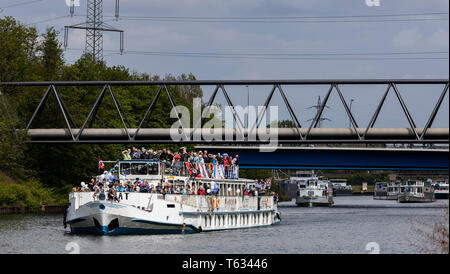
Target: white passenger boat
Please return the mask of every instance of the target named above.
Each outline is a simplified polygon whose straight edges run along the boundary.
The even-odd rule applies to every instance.
[[[396,200],[398,199],[398,195],[400,191],[400,182],[377,182],[375,183],[374,200]]]
[[[333,198],[333,194],[332,190],[331,185],[328,181],[322,181],[312,172],[302,172],[297,174],[297,177],[291,177],[291,182],[296,183],[298,188],[297,193],[296,202],[297,206],[305,207],[326,206],[332,206],[334,203]]]
[[[425,181],[406,180],[408,181],[401,182],[400,186],[400,190],[397,201],[401,203],[421,203],[434,202],[435,200],[434,194],[434,190],[431,185],[430,181],[423,182]]]
[[[243,179],[225,179],[193,178],[189,176],[172,176],[167,174],[163,163],[144,160],[133,160],[129,161],[118,161],[117,166],[120,172],[115,175],[115,179],[124,179],[122,174],[126,173],[126,179],[147,179],[151,186],[155,186],[160,182],[170,183],[184,188],[188,187],[196,191],[202,186],[209,186],[211,191],[215,185],[216,194],[209,195],[166,194],[131,192],[116,192],[116,199],[108,199],[111,195],[107,192],[100,192],[97,198],[93,192],[72,192],[69,196],[69,202],[65,217],[65,224],[69,225],[72,233],[83,233],[105,235],[136,234],[181,233],[192,233],[206,231],[260,227],[278,224],[281,220],[276,203],[273,196],[243,196],[245,188],[253,186],[255,181]]]
[[[437,199],[449,199],[449,185],[448,181],[442,180],[438,180],[433,183],[434,192],[436,200]]]

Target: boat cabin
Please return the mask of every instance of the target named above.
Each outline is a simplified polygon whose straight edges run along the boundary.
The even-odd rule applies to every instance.
[[[422,193],[428,192],[432,192],[433,191],[430,182],[419,181],[411,180],[407,180],[409,181],[401,182],[400,185],[400,193],[423,194]]]
[[[378,192],[386,192],[388,191],[388,187],[389,183],[387,182],[375,182],[375,191]]]
[[[400,184],[402,183],[398,182],[390,182],[387,189],[388,193],[399,193],[400,191]]]
[[[173,168],[160,161],[134,159],[136,160],[119,160],[115,166],[113,174],[114,180],[122,183],[129,180],[133,183],[138,177],[141,182],[147,180],[150,186],[155,186],[159,183],[168,183],[175,188],[183,186],[183,188],[197,192],[201,186],[213,190],[216,183],[218,188],[217,195],[234,196],[243,195],[246,188],[250,189],[255,186],[255,181],[246,179],[218,179],[208,178],[190,177],[189,172],[186,168],[180,169],[177,175],[173,175]],[[111,179],[107,176],[103,174],[97,177],[97,181],[110,181]]]
[[[346,187],[347,185],[347,179],[331,179],[329,180],[332,186],[335,187]]]

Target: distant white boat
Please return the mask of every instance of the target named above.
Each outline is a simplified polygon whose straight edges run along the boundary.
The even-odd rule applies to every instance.
[[[297,193],[296,202],[297,206],[305,207],[328,206],[332,206],[334,203],[333,198],[333,194],[332,190],[331,185],[328,181],[322,181],[312,172],[302,172],[298,173],[296,177],[290,177],[291,183],[297,184]]]
[[[431,182],[418,181],[412,180],[401,182],[400,186],[400,190],[397,201],[401,203],[423,203],[434,202],[435,200],[434,194],[434,190],[431,185]]]
[[[374,196],[374,200],[396,200],[398,199],[398,195],[400,191],[400,182],[376,182],[375,185]]]
[[[109,199],[109,193],[99,193],[98,198],[94,198],[93,192],[72,192],[69,196],[69,206],[66,212],[65,223],[69,225],[72,233],[83,233],[105,235],[137,234],[180,233],[193,233],[206,231],[260,227],[278,224],[281,220],[276,203],[273,196],[242,196],[246,187],[254,184],[254,180],[238,179],[224,179],[192,178],[188,176],[174,176],[166,175],[161,163],[143,160],[118,161],[119,172],[127,168],[131,171],[127,177],[137,177],[148,180],[149,184],[154,186],[159,182],[169,182],[177,186],[189,187],[196,191],[201,186],[218,184],[218,191],[216,195],[193,195],[126,192],[118,192],[116,196],[120,201]]]
[[[449,199],[449,185],[448,181],[442,180],[437,180],[439,181],[435,181],[432,186],[433,186],[434,190],[435,198],[438,199]]]

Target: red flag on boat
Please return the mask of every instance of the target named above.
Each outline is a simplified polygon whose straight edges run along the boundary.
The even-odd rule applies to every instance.
[[[105,166],[102,160],[101,159],[100,157],[99,159],[99,169],[104,169],[105,167]]]

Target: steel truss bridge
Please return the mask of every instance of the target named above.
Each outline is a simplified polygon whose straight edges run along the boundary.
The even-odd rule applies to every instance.
[[[279,92],[296,128],[278,128],[278,143],[303,144],[339,144],[344,143],[363,144],[374,143],[385,144],[390,143],[429,144],[449,144],[449,128],[433,128],[432,126],[438,111],[449,89],[449,79],[391,79],[389,80],[227,80],[221,81],[217,80],[175,81],[84,81],[62,82],[6,82],[0,83],[0,89],[10,86],[25,88],[30,87],[42,87],[46,90],[25,128],[30,136],[31,143],[140,143],[174,143],[171,137],[169,128],[143,128],[144,122],[149,118],[161,94],[166,93],[173,108],[177,105],[169,91],[168,86],[212,86],[214,90],[206,106],[212,106],[218,93],[222,92],[232,112],[237,126],[233,128],[214,129],[214,132],[223,137],[218,140],[206,140],[201,136],[200,140],[192,138],[195,131],[210,132],[210,129],[201,129],[201,121],[196,121],[193,128],[179,128],[186,138],[175,143],[212,144],[263,144],[268,143],[267,139],[260,139],[261,133],[267,133],[268,129],[260,127],[265,110],[258,115],[256,122],[252,127],[245,128],[227,92],[227,86],[266,86],[271,91],[265,101],[264,107],[268,107],[275,92]],[[373,114],[369,124],[365,127],[360,127],[343,96],[340,88],[344,85],[385,85],[386,89]],[[440,97],[432,100],[437,100],[435,106],[423,128],[418,128],[409,111],[397,86],[401,84],[416,85],[438,85],[443,87]],[[312,122],[308,126],[301,125],[282,87],[292,85],[302,86],[321,85],[328,86],[328,90]],[[137,127],[132,127],[115,94],[113,89],[118,86],[158,86],[159,88]],[[98,96],[90,111],[81,125],[76,124],[58,91],[59,87],[89,87],[98,87]],[[394,93],[408,122],[403,128],[374,128],[375,123],[390,91]],[[318,128],[319,121],[333,91],[337,93],[351,124],[350,128]],[[38,119],[52,92],[55,96],[65,122],[66,128],[32,128],[33,122]],[[91,128],[99,108],[104,98],[107,94],[111,96],[123,127],[119,128]],[[256,139],[249,139],[250,133],[258,133]],[[231,140],[225,136],[234,136]]]

